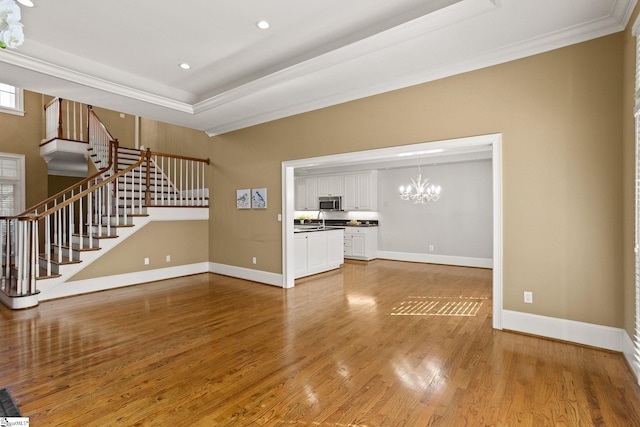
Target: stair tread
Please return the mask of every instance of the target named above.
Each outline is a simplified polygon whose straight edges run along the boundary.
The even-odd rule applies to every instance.
[[[53,254],[52,254],[50,258],[47,258],[47,254],[46,253],[43,253],[39,254],[39,259],[43,261],[49,261],[53,264],[60,265],[75,264],[83,262],[80,260],[75,260],[71,258],[71,259],[67,256],[58,257],[57,255]]]

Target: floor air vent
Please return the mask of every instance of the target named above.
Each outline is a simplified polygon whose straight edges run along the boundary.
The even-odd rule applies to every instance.
[[[4,389],[0,389],[0,417],[20,417],[22,416],[17,406],[13,400],[7,388],[2,388]]]

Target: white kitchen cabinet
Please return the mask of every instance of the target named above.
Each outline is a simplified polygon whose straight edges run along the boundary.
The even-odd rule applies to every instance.
[[[377,258],[378,234],[378,227],[351,227],[347,226],[344,235],[344,258],[367,260],[371,260]]]
[[[304,210],[318,210],[318,181],[316,177],[299,177],[295,179],[295,210],[301,211]]]
[[[294,238],[295,265],[294,270],[294,277],[298,278],[323,272],[338,268],[344,263],[344,253],[343,249],[344,229],[331,229],[333,230],[304,232],[295,233]]]
[[[345,211],[364,210],[370,211],[377,210],[377,171],[348,174],[344,176],[344,189],[343,208]]]
[[[319,197],[336,196],[344,196],[344,175],[328,175],[326,176],[317,176],[317,194]]]

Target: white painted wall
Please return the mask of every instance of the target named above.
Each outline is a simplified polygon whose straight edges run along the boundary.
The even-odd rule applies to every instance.
[[[379,231],[379,251],[398,253],[424,254],[466,258],[493,259],[492,167],[491,160],[477,161],[430,166],[422,166],[422,175],[429,178],[431,183],[442,186],[442,195],[439,201],[427,203],[423,205],[401,200],[398,195],[400,186],[410,184],[412,178],[416,178],[418,167],[383,170],[378,171]],[[429,250],[430,245],[434,245],[434,251]]]

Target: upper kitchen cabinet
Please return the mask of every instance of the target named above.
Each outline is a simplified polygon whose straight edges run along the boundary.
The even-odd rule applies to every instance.
[[[295,210],[318,210],[318,178],[314,177],[299,177],[295,179]]]
[[[326,176],[317,176],[317,192],[319,197],[336,196],[344,196],[344,175],[328,175]]]
[[[343,209],[346,211],[361,210],[373,211],[371,210],[377,210],[377,171],[365,172],[344,175],[344,186]]]

